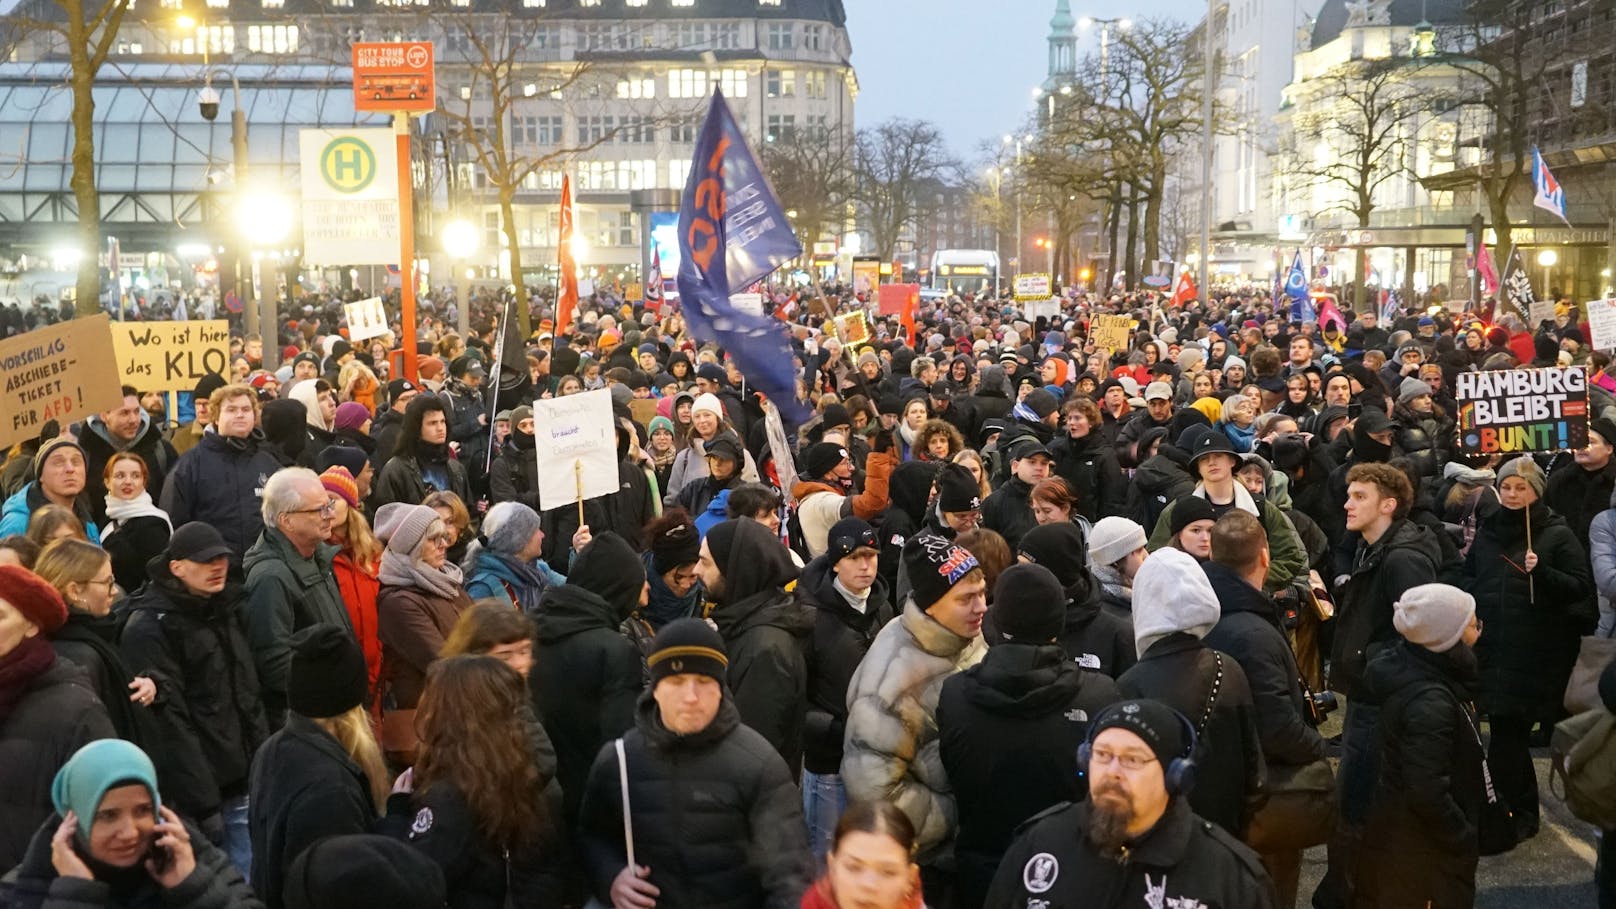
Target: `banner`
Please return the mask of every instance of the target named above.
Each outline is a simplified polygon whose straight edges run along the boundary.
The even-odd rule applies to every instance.
[[[1128,345],[1133,320],[1127,316],[1119,315],[1094,315],[1090,325],[1090,335],[1096,347],[1112,351],[1125,349]]]
[[[1590,330],[1590,344],[1594,349],[1608,351],[1616,348],[1616,299],[1591,300],[1585,304]]]
[[[45,422],[54,419],[64,428],[70,423],[120,406],[122,398],[107,314],[101,313],[24,333],[0,342],[0,376],[4,377],[0,402],[0,448],[22,440],[36,438]]]
[[[389,329],[386,314],[381,300],[378,296],[346,304],[344,308],[348,331],[348,340],[353,344],[388,333]]]
[[[1458,373],[1454,387],[1459,408],[1458,431],[1461,452],[1480,455],[1534,451],[1561,451],[1586,447],[1589,415],[1586,372],[1580,367],[1470,372]]]
[[[1523,265],[1518,247],[1512,246],[1506,261],[1505,269],[1501,279],[1501,291],[1499,304],[1510,309],[1524,321],[1531,317],[1531,305],[1536,301],[1529,277]],[[1528,326],[1535,329],[1535,323]]]
[[[111,333],[120,384],[131,385],[141,391],[192,391],[202,377],[210,373],[229,376],[229,324],[226,320],[176,322],[111,322]]]
[[[1058,297],[1049,299],[1026,302],[1022,307],[1024,319],[1035,320],[1039,318],[1056,319],[1062,314],[1062,302]]]
[[[694,150],[693,164],[682,199],[678,228],[681,257],[677,281],[688,330],[696,340],[718,342],[757,389],[777,404],[786,420],[797,425],[808,418],[807,409],[796,399],[797,372],[787,327],[770,316],[742,312],[729,300],[732,288],[745,288],[760,281],[780,264],[800,254],[802,249],[720,91],[715,91]]]
[[[853,261],[853,290],[856,295],[864,295],[866,299],[872,294],[879,285],[880,261],[879,257],[855,257]]]
[[[616,432],[610,393],[605,388],[556,398],[541,399],[533,402],[535,447],[538,469],[540,506],[544,511],[577,503],[581,495],[584,500],[617,492],[619,484]]]
[[[302,254],[305,265],[395,265],[399,260],[401,228],[396,143],[392,129],[329,130],[307,129],[299,131],[303,228]]]

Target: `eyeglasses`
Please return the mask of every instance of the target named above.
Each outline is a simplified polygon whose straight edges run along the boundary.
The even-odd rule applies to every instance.
[[[1130,771],[1138,771],[1157,759],[1152,755],[1135,752],[1114,752],[1104,749],[1094,749],[1090,755],[1090,766],[1106,766],[1116,762],[1125,770]]]
[[[290,511],[285,513],[290,515],[305,514],[318,514],[323,517],[329,517],[335,514],[336,506],[336,499],[329,499],[320,506]]]
[[[109,595],[114,593],[117,586],[117,582],[115,577],[110,577],[103,579],[94,579],[88,582],[88,586],[105,586]]]
[[[430,535],[426,538],[429,542],[438,543],[447,546],[452,544],[455,539],[455,534],[450,532],[442,532]]]

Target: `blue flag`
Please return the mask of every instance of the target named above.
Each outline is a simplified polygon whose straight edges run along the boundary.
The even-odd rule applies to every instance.
[[[1289,271],[1286,276],[1284,290],[1291,300],[1290,315],[1292,322],[1309,322],[1316,321],[1316,312],[1309,293],[1307,279],[1299,249],[1295,255]]]
[[[677,277],[683,314],[692,337],[721,345],[755,387],[775,403],[786,422],[800,425],[809,415],[796,398],[797,372],[787,327],[765,309],[761,314],[738,309],[730,302],[731,289],[749,287],[803,251],[720,91],[715,91],[697,142],[677,226],[681,257]]]

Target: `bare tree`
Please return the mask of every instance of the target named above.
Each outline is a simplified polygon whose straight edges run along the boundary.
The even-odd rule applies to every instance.
[[[957,174],[960,165],[948,152],[940,130],[926,122],[895,118],[858,133],[853,171],[855,180],[854,200],[862,209],[877,254],[884,259],[891,259],[903,230],[914,225],[927,212],[928,184],[933,182],[951,183]]]
[[[774,190],[783,210],[796,213],[792,223],[804,247],[809,248],[829,230],[836,231],[847,221],[847,207],[855,189],[850,144],[842,133],[828,130],[810,131],[798,129],[789,135],[764,144],[761,149],[760,164]]]

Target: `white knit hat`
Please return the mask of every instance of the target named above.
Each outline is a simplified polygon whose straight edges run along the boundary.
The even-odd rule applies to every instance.
[[[1471,625],[1476,609],[1475,600],[1469,593],[1447,584],[1431,583],[1407,589],[1394,605],[1393,623],[1396,630],[1411,642],[1438,653],[1449,651],[1460,641],[1466,629]]]
[[[1172,633],[1187,632],[1198,638],[1204,637],[1221,618],[1220,604],[1202,567],[1192,556],[1176,548],[1166,547],[1152,552],[1134,578],[1132,611],[1136,649],[1141,656],[1152,644]]]
[[[721,419],[725,418],[722,404],[716,396],[710,393],[703,393],[695,398],[691,408],[691,414],[704,411],[712,413]]]
[[[1093,524],[1089,535],[1088,554],[1095,565],[1104,566],[1114,565],[1131,553],[1147,545],[1147,537],[1141,526],[1129,519],[1110,515]]]

